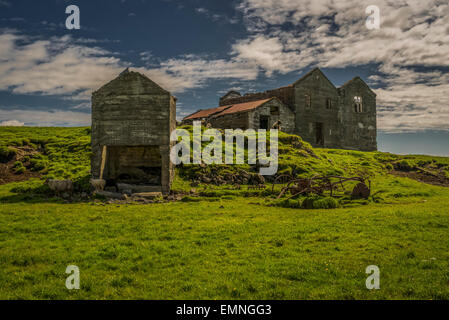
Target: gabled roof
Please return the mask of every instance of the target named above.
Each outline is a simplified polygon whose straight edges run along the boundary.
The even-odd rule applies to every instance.
[[[121,90],[129,91],[131,87],[137,83],[143,86],[148,90],[163,93],[170,93],[155,82],[139,72],[131,71],[128,68],[122,72],[114,79],[110,81],[94,92],[95,93],[108,92],[106,91],[116,92],[123,91]]]
[[[321,69],[317,67],[311,70],[295,82],[291,85],[294,86],[298,84],[306,79],[310,76],[317,71],[326,79],[331,86],[337,90],[337,89],[335,86],[327,77],[321,70]]]
[[[197,119],[206,118],[213,115],[217,113],[219,113],[226,109],[230,107],[231,106],[222,106],[220,107],[203,110],[196,111],[196,112],[184,118],[184,120],[190,120]]]
[[[344,88],[350,85],[354,82],[358,80],[362,82],[367,89],[373,94],[376,96],[378,95],[366,84],[366,83],[363,79],[358,76],[357,76],[352,79],[348,81],[339,88]]]
[[[271,97],[271,98],[242,103],[232,105],[224,106],[223,105],[224,110],[219,113],[213,115],[213,117],[217,117],[229,114],[244,112],[248,111],[253,110],[270,101],[274,99],[279,100],[275,97]]]
[[[242,103],[222,106],[215,108],[208,109],[204,110],[200,110],[184,118],[183,120],[190,120],[206,118],[211,117],[218,117],[224,115],[238,113],[253,110],[274,99],[279,100],[279,99],[275,97],[271,97],[271,98]]]
[[[241,96],[240,92],[234,91],[236,90],[230,90],[232,91],[228,91],[222,98],[224,98],[232,94],[234,94],[240,96]]]

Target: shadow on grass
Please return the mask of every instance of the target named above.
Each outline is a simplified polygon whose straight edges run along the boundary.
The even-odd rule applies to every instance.
[[[8,204],[17,203],[24,203],[22,202],[33,204],[44,203],[48,203],[63,204],[67,202],[63,199],[55,197],[49,197],[44,195],[38,194],[22,194],[18,193],[20,194],[12,194],[4,196],[0,196],[0,203],[10,203]]]
[[[54,194],[44,182],[43,180],[37,179],[31,179],[24,182],[14,183],[7,185],[0,186],[0,203],[52,203],[60,204],[77,203],[85,203],[88,199],[81,199],[80,197],[72,196],[68,199],[59,197]],[[74,194],[80,193],[84,191],[86,178],[83,176],[83,180],[75,181],[74,184],[75,187]],[[84,185],[80,183],[84,181]]]

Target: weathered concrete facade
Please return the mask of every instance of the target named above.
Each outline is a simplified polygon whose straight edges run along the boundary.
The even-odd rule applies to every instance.
[[[195,121],[201,121],[209,123],[213,128],[232,129],[270,129],[274,126],[279,126],[283,132],[293,133],[295,129],[295,117],[293,112],[281,101],[276,97],[271,97],[264,99],[223,106],[216,108],[205,110],[201,110],[183,119],[183,124],[191,124]]]
[[[294,113],[277,98],[271,98],[256,107],[247,110],[239,111],[239,105],[232,106],[237,110],[229,109],[217,115],[211,117],[209,121],[214,128],[231,129],[240,129],[244,130],[249,129],[271,129],[279,120],[282,131],[290,133],[294,132]]]
[[[154,186],[154,191],[169,192],[174,174],[174,168],[170,160],[170,132],[176,128],[176,99],[167,91],[140,73],[125,71],[118,77],[102,87],[92,95],[92,150],[91,169],[93,178],[106,180],[109,186],[118,183],[126,183],[140,185]]]
[[[377,150],[377,126],[376,95],[361,78],[357,77],[337,89],[317,67],[291,85],[281,88],[237,97],[237,93],[233,92],[220,99],[220,106],[242,103],[272,97],[276,97],[286,105],[295,115],[294,133],[299,135],[316,147],[340,148],[369,151]]]

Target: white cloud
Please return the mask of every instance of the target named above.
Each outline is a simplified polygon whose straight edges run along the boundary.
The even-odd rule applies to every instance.
[[[193,55],[188,55],[181,58],[175,59],[171,59],[161,62],[159,68],[149,70],[142,68],[138,68],[135,70],[142,72],[152,79],[157,80],[160,85],[167,88],[172,88],[173,92],[182,92],[188,89],[203,87],[208,80],[229,79],[252,80],[256,79],[259,73],[258,68],[255,64],[250,65],[242,61],[219,59],[211,60]]]
[[[344,0],[242,0],[238,8],[242,12],[249,35],[235,42],[228,57],[224,59],[212,59],[204,56],[188,55],[162,61],[147,52],[140,56],[146,66],[135,69],[145,74],[174,94],[208,85],[208,81],[222,79],[245,81],[256,80],[260,71],[271,77],[276,72],[284,74],[293,71],[307,69],[314,66],[340,68],[365,65],[378,66],[376,71],[368,80],[377,87],[379,110],[379,128],[388,131],[399,131],[435,129],[449,130],[448,118],[449,77],[441,71],[442,67],[449,68],[449,3],[444,0]],[[101,48],[87,46],[99,43],[64,37],[41,40],[10,32],[0,33],[0,90],[10,90],[16,93],[62,94],[69,100],[89,100],[91,92],[114,77],[130,64]],[[380,30],[368,30],[365,26],[365,8],[372,3],[380,7],[382,24]],[[197,13],[211,15],[209,11],[198,8]]]
[[[378,66],[377,72],[369,79],[382,88],[377,90],[379,105],[379,128],[388,131],[424,130],[429,129],[449,130],[449,109],[441,107],[448,105],[449,89],[449,77],[437,70],[449,66],[449,5],[447,1],[437,0],[422,1],[418,0],[391,1],[387,0],[301,0],[243,0],[238,7],[244,14],[248,30],[251,34],[249,38],[238,41],[233,47],[235,59],[243,59],[262,67],[268,76],[274,72],[285,73],[313,66],[341,68],[349,66],[365,65],[369,64]],[[382,27],[378,30],[368,30],[365,26],[366,17],[364,8],[374,4],[380,7]],[[286,31],[283,27],[287,24],[293,25]]]
[[[84,110],[82,109],[86,110],[90,110],[91,108],[91,103],[89,102],[84,102],[79,104],[78,104],[72,107],[71,109]]]
[[[10,110],[0,109],[0,121],[3,123],[13,121],[20,124],[30,126],[88,126],[91,122],[91,115],[86,113],[70,111],[53,110],[51,111],[27,110],[19,109]]]
[[[45,40],[33,39],[17,33],[6,32],[0,35],[0,90],[9,90],[14,93],[22,94],[66,95],[65,99],[76,100],[89,100],[92,91],[114,78],[130,64],[116,57],[111,53],[98,47],[88,47],[84,43],[67,36]],[[160,62],[155,68],[135,68],[135,70],[142,72],[168,90],[174,93],[184,92],[185,90],[204,86],[208,80],[219,79],[239,79],[252,80],[256,78],[258,73],[258,68],[238,61],[219,59],[212,60],[192,55],[187,55]],[[146,53],[141,58],[152,58]]]
[[[22,122],[15,120],[7,120],[9,121],[4,121],[0,122],[0,126],[4,126],[3,127],[7,126],[12,127],[19,127],[24,126],[24,122]]]
[[[84,46],[71,44],[71,38],[67,36],[45,40],[34,40],[22,35],[10,33],[0,34],[0,90],[10,90],[14,93],[22,94],[33,93],[41,93],[47,95],[54,95],[59,94],[66,95],[83,90],[91,90],[100,84],[114,77],[123,67],[119,59],[108,55],[108,52],[99,48],[92,48]]]

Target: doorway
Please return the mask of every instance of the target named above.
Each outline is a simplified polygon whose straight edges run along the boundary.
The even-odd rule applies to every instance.
[[[316,123],[315,123],[316,141],[316,145],[320,146],[324,146],[324,144],[323,123],[318,122]]]
[[[159,146],[113,146],[108,147],[107,174],[107,179],[116,183],[123,183],[137,185],[152,185],[157,186],[161,185],[162,170],[161,157]]]
[[[259,128],[262,129],[268,130],[269,124],[269,118],[270,118],[269,116],[265,116],[261,115],[260,117],[260,121]]]

